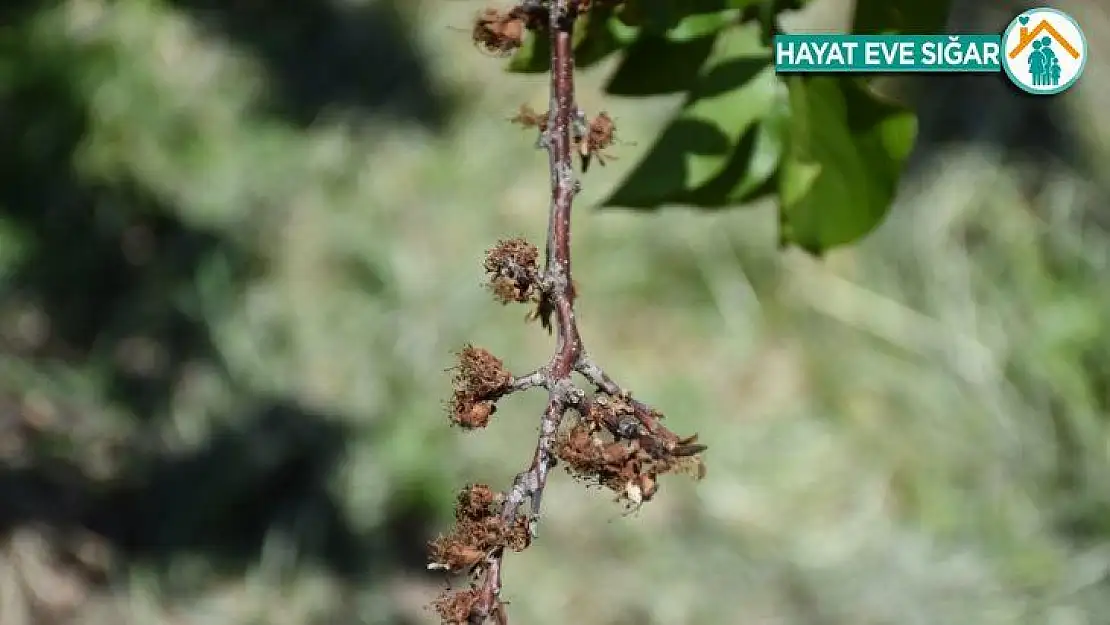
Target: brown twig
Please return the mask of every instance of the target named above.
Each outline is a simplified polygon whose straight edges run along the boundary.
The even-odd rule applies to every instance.
[[[530,16],[546,10],[546,32],[551,41],[550,101],[546,121],[531,124],[540,128],[542,146],[548,151],[551,189],[545,263],[542,273],[535,265],[535,248],[520,239],[503,241],[487,255],[486,268],[496,295],[502,302],[523,302],[534,296],[543,326],[556,329],[556,350],[547,365],[525,376],[509,376],[494,356],[470,346],[461,354],[454,411],[455,422],[466,427],[484,427],[498,398],[542,385],[548,392],[548,402],[540,420],[539,434],[529,467],[516,476],[509,490],[495,497],[483,486],[471,486],[460,496],[455,530],[431,544],[433,568],[468,570],[475,578],[470,588],[443,596],[435,605],[445,623],[478,624],[492,618],[498,623],[508,623],[501,596],[504,549],[523,550],[536,536],[536,525],[550,470],[561,457],[571,471],[610,487],[637,503],[651,498],[655,491],[655,478],[692,458],[701,467],[697,454],[706,449],[691,437],[682,439],[662,425],[660,412],[634,399],[586,355],[576,321],[574,306],[576,294],[571,271],[571,211],[579,186],[574,170],[574,158],[590,129],[583,112],[576,106],[574,82],[573,29],[583,0],[526,0],[518,9]],[[564,441],[560,439],[560,427],[571,410],[580,418]],[[593,398],[571,380],[577,372],[597,389]],[[480,419],[466,418],[477,409]],[[521,512],[526,500],[530,504],[527,512]]]
[[[571,288],[570,221],[575,191],[571,129],[572,111],[574,107],[574,65],[572,42],[576,0],[554,0],[549,8],[549,30],[551,42],[550,103],[544,142],[548,150],[552,194],[550,208],[542,293],[548,307],[554,311],[556,322],[556,351],[544,371],[549,392],[549,400],[540,422],[540,432],[529,468],[517,475],[503,503],[501,520],[510,524],[517,516],[526,498],[530,501],[531,515],[529,530],[533,537],[550,468],[555,465],[554,447],[556,433],[564,415],[570,406],[581,401],[581,392],[568,383],[582,350],[582,341],[575,321]],[[503,546],[489,555],[489,566],[478,589],[478,596],[470,616],[471,622],[482,623],[492,615],[505,620],[501,599],[501,567],[504,551]]]

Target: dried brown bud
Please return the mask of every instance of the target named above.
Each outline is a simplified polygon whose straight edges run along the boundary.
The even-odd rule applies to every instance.
[[[541,30],[547,26],[547,11],[541,6],[532,7],[524,5],[520,5],[507,10],[488,8],[476,17],[472,32],[472,40],[487,52],[500,56],[507,56],[522,45],[526,30]]]
[[[459,360],[453,381],[456,391],[461,392],[477,400],[494,398],[512,383],[512,376],[505,368],[502,361],[483,348],[467,345],[459,353]]]
[[[487,251],[484,263],[484,268],[489,277],[489,285],[498,300],[505,304],[513,302],[524,303],[532,300],[537,293],[540,279],[538,266],[539,252],[537,248],[523,238],[500,240],[496,246]]]
[[[444,593],[432,604],[444,625],[468,625],[471,621],[471,615],[479,599],[479,595],[476,589],[471,588]]]
[[[614,142],[616,127],[614,121],[605,111],[600,113],[591,121],[587,140],[590,150],[595,152],[607,148]]]
[[[591,158],[595,158],[603,167],[607,160],[615,160],[615,157],[605,153],[606,148],[614,144],[616,128],[614,121],[606,112],[601,112],[591,121],[585,136],[578,142],[577,146],[582,165],[582,170],[587,171]]]
[[[476,18],[472,33],[472,38],[475,43],[488,52],[502,56],[510,54],[522,45],[525,31],[525,23],[521,17],[514,15],[512,11],[504,12],[494,8],[487,8]]]
[[[496,411],[496,405],[491,401],[485,401],[475,402],[468,397],[456,394],[452,402],[451,411],[451,419],[453,423],[467,429],[479,429],[488,426],[491,417]]]
[[[486,557],[486,553],[468,544],[455,540],[451,537],[442,537],[429,544],[429,554],[433,563],[430,568],[452,571],[468,570],[480,562]]]
[[[616,492],[621,499],[639,505],[651,499],[658,490],[658,476],[667,473],[684,473],[704,478],[705,471],[700,454],[706,447],[696,443],[697,436],[678,437],[658,424],[661,414],[624,396],[599,395],[591,403],[587,412],[558,438],[555,450],[557,457],[564,462],[568,472],[583,480],[601,485]]]
[[[466,487],[460,492],[457,498],[455,511],[457,520],[470,519],[480,519],[488,517],[494,514],[491,507],[499,497],[487,484],[473,484]]]
[[[536,128],[542,132],[546,130],[549,116],[547,111],[539,113],[526,104],[522,104],[518,112],[514,117],[510,118],[511,122],[522,126],[526,128]]]

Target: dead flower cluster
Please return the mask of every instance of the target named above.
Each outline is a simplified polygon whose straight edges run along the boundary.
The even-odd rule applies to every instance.
[[[503,303],[526,303],[533,300],[539,286],[540,278],[538,266],[539,252],[534,245],[522,238],[500,240],[496,246],[487,251],[483,266],[489,281],[489,286],[497,299]]]
[[[484,428],[488,424],[490,418],[496,409],[495,401],[512,384],[512,376],[504,367],[502,361],[483,348],[467,345],[459,353],[453,381],[454,392],[449,411],[451,420],[455,424],[468,429]]]
[[[649,501],[658,491],[658,476],[667,473],[690,473],[701,479],[706,473],[699,454],[706,446],[698,444],[696,435],[686,438],[668,438],[648,431],[636,414],[637,407],[623,398],[599,394],[590,404],[586,414],[580,416],[563,432],[555,453],[565,464],[567,471],[585,481],[601,485],[617,493],[618,497],[634,505]],[[654,413],[652,419],[661,419],[662,415]]]
[[[485,485],[476,484],[465,487],[458,497],[455,510],[456,523],[449,534],[441,536],[429,544],[431,563],[429,568],[440,569],[450,572],[468,572],[475,576],[484,568],[491,565],[490,558],[496,552],[503,549],[522,551],[531,541],[526,517],[520,515],[510,522],[503,519],[501,512],[502,496]],[[474,584],[466,588],[442,594],[433,604],[443,623],[465,624],[470,622],[481,596],[481,590]]]

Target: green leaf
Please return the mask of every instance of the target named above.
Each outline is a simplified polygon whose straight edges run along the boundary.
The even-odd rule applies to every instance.
[[[916,117],[907,110],[880,100],[853,77],[805,77],[789,78],[791,125],[789,147],[778,176],[783,244],[792,243],[817,255],[832,247],[852,242],[867,234],[881,222],[894,198],[903,166],[913,146],[916,133]]]
[[[659,35],[640,36],[626,51],[624,57],[604,89],[608,94],[629,97],[638,97],[671,94],[690,90],[697,79],[699,71],[713,51],[715,40],[713,36],[682,42],[670,41]]]
[[[574,36],[575,59],[579,67],[591,67],[621,48],[633,47],[623,64],[614,79],[618,89],[631,84],[631,91],[639,91],[640,76],[659,76],[662,70],[664,79],[687,81],[704,60],[714,35],[720,30],[738,22],[741,17],[741,8],[759,3],[765,0],[697,0],[675,3],[671,0],[632,0],[615,9],[607,6],[594,9],[579,18]],[[544,73],[550,70],[550,42],[545,36],[528,33],[523,46],[512,56],[508,70],[515,73]],[[660,49],[670,43],[681,44],[668,49]],[[697,61],[691,67],[689,61]]]
[[[740,10],[728,10],[709,13],[692,15],[683,19],[674,26],[666,31],[665,36],[668,40],[678,42],[695,40],[712,35],[729,25],[737,22],[740,16]]]
[[[627,0],[620,14],[622,22],[629,25],[640,27],[648,34],[662,35],[678,27],[682,21],[691,16],[719,13],[729,8],[729,0]]]
[[[530,31],[526,36],[522,46],[513,55],[508,65],[508,71],[514,73],[545,73],[550,71],[551,65],[550,55],[551,51],[549,37],[545,34],[539,34]]]
[[[576,65],[581,68],[587,68],[596,64],[615,52],[633,44],[639,33],[638,29],[623,24],[613,15],[613,8],[605,7],[590,12],[579,18],[574,31],[574,48]],[[550,40],[547,35],[528,32],[521,47],[514,53],[508,65],[508,71],[515,73],[547,73],[550,69]]]
[[[908,110],[881,100],[858,79],[842,77],[776,77],[770,69],[766,42],[780,12],[803,7],[807,0],[629,0],[618,13],[617,23],[639,29],[639,38],[630,45],[606,89],[612,95],[639,96],[687,92],[687,101],[644,158],[602,205],[652,209],[669,203],[715,208],[740,204],[773,192],[780,197],[781,240],[818,254],[866,235],[881,222],[894,198],[902,170],[916,137],[916,119]],[[928,3],[906,0],[857,0],[854,16],[855,32],[942,33],[951,0]]]
[[[950,0],[857,0],[853,22],[853,33],[865,34],[896,33],[907,34],[935,34],[944,32],[950,7]]]
[[[753,24],[724,31],[717,39],[713,51],[693,86],[686,104],[642,161],[603,205],[645,209],[669,203],[680,203],[698,189],[713,181],[735,162],[735,148],[771,111],[775,104],[780,84],[770,63],[770,50],[762,44],[760,27]],[[766,158],[754,160],[765,166]]]
[[[576,65],[581,68],[586,68],[594,65],[633,42],[638,34],[637,30],[624,25],[614,17],[612,8],[604,5],[590,11],[581,17],[576,25],[574,49]]]
[[[723,208],[748,202],[774,191],[773,180],[785,151],[789,132],[789,108],[788,93],[784,84],[778,82],[775,102],[766,115],[744,137],[733,149],[730,159],[720,173],[709,182],[680,198],[680,203],[701,208]]]

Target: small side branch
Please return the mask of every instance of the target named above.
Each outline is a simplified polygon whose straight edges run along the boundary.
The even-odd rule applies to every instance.
[[[645,432],[655,437],[671,443],[676,443],[683,439],[667,428],[661,422],[662,414],[647,404],[633,398],[630,391],[623,388],[586,354],[582,354],[575,366],[575,370],[585,378],[600,391],[610,396],[622,398],[633,410],[633,415]]]
[[[547,384],[548,374],[544,369],[540,369],[525,375],[513,378],[506,393],[507,394],[528,390],[540,386],[544,386]]]

